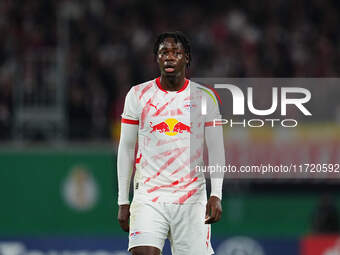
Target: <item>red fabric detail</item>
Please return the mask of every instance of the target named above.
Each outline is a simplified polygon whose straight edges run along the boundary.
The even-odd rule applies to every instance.
[[[166,93],[167,93],[169,92],[163,89],[162,88],[160,81],[160,77],[157,77],[159,78],[155,78],[157,79],[155,80],[157,85],[159,89]]]
[[[151,103],[150,102],[150,106],[154,107],[157,112],[157,106]]]
[[[145,120],[146,117],[150,110],[151,97],[147,102],[145,106],[143,108],[141,116],[141,126],[142,130],[144,128]]]
[[[156,145],[156,146],[160,146],[162,145],[171,143],[182,140],[186,140],[186,138],[174,138],[176,139],[162,140],[158,140],[157,144]]]
[[[212,121],[208,122],[205,122],[205,127],[207,127],[214,126],[214,122]],[[222,126],[222,123],[217,121],[215,121],[215,126]]]
[[[208,224],[208,230],[206,242],[206,246],[208,247],[209,245],[210,231],[210,227]]]
[[[132,236],[134,236],[142,233],[138,231],[136,232],[134,232],[130,234],[130,238]]]
[[[157,116],[166,109],[166,107],[174,101],[176,97],[172,97],[174,98],[170,99],[170,101],[166,103],[156,111],[153,115],[153,116]]]
[[[195,189],[190,190],[187,194],[186,194],[182,196],[178,199],[178,203],[181,204],[182,204],[193,195],[199,190],[197,188]]]
[[[181,148],[177,148],[173,150],[167,151],[155,156],[154,157],[155,160],[164,158],[165,156],[169,156],[173,154],[175,154],[167,160],[160,168],[158,172],[152,176],[147,178],[144,182],[144,184],[145,184],[150,181],[150,180],[155,178],[158,176],[178,158],[182,153],[188,149],[188,147],[185,147]]]
[[[138,120],[134,120],[122,118],[121,121],[121,123],[130,124],[138,125],[139,123],[139,121]]]
[[[179,93],[185,90],[187,87],[189,83],[189,80],[187,79],[186,78],[184,84],[181,89],[176,92]]]
[[[183,164],[171,173],[171,175],[173,175],[177,173],[183,169],[191,163],[195,161],[194,160],[198,159],[201,155],[202,152],[201,149],[198,149],[194,155],[189,159],[188,159],[183,163],[185,164]]]
[[[169,188],[175,186],[179,184],[179,180],[177,180],[172,183],[167,185],[155,186],[147,190],[148,194],[149,193],[153,192],[162,188]]]
[[[159,198],[159,196],[158,196],[154,198],[153,197],[152,202],[156,202]]]
[[[139,158],[136,158],[136,163],[140,163],[142,156],[142,155],[141,153]]]
[[[139,101],[147,91],[152,87],[153,83],[151,82],[145,87],[144,87],[139,97]]]
[[[220,97],[216,90],[211,86],[209,85],[207,85],[213,92],[218,99],[222,106],[222,102]]]
[[[159,89],[166,93],[168,93],[168,91],[163,89],[161,84],[160,81],[160,77],[158,77],[157,79],[156,77],[156,81],[155,79],[157,85]],[[181,89],[176,92],[179,93],[186,89],[189,83],[189,80],[187,79],[185,79],[185,81]]]
[[[210,227],[208,226],[207,240],[209,240],[210,234]]]
[[[184,185],[179,187],[177,190],[173,191],[173,193],[175,193],[180,190],[182,190],[186,188],[190,185],[198,180],[198,177],[195,177],[195,178],[191,180],[191,181]],[[183,177],[182,176],[181,180],[185,179]]]

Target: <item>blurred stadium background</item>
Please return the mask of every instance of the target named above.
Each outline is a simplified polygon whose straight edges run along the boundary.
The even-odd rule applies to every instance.
[[[299,1],[274,0],[270,1],[173,1],[169,2],[126,0],[36,0],[32,1],[0,0],[0,247],[0,255],[87,254],[126,254],[127,235],[121,231],[116,220],[116,152],[120,128],[120,118],[126,93],[132,85],[154,78],[159,73],[151,51],[156,35],[164,31],[181,30],[191,37],[193,61],[190,70],[190,77],[337,77],[340,71],[340,2],[319,0]],[[340,205],[338,181],[299,181],[263,182],[257,181],[225,182],[223,203],[224,215],[220,223],[213,226],[213,244],[217,254],[278,255],[282,254],[321,255],[340,254],[338,211]],[[339,161],[339,148],[340,132],[335,117],[329,124],[334,131],[329,141],[335,160]],[[314,150],[311,160],[319,158],[320,150]],[[312,136],[322,129],[314,123]],[[170,254],[168,246],[163,254]],[[312,145],[318,147],[318,141]]]

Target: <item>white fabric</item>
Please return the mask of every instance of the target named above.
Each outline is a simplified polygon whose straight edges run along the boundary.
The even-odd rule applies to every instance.
[[[130,222],[129,245],[129,250],[134,247],[139,246],[152,246],[162,250],[166,238],[169,238],[172,250],[172,254],[181,255],[209,255],[214,253],[210,243],[211,231],[211,225],[204,223],[205,213],[205,204],[201,203],[191,204],[187,204],[151,203],[140,202],[134,200],[131,205],[130,210]]]
[[[225,156],[223,138],[223,131],[222,126],[218,126],[214,127],[206,127],[205,131],[205,135],[208,152],[209,161],[209,165],[220,166],[225,166]],[[211,191],[210,196],[215,196],[222,199],[222,190],[224,174],[223,172],[216,172],[210,173],[211,187]]]
[[[188,86],[182,92],[172,91],[164,91],[158,87],[156,81],[152,80],[133,87],[127,94],[122,118],[127,120],[138,121],[138,125],[128,124],[122,126],[122,137],[118,154],[119,204],[128,202],[129,183],[127,179],[131,174],[133,166],[133,161],[135,138],[138,132],[138,148],[135,179],[134,180],[134,200],[149,202],[188,203],[206,202],[206,190],[204,173],[195,171],[195,166],[203,165],[203,152],[204,138],[206,138],[209,151],[209,164],[224,164],[224,156],[223,139],[221,129],[213,127],[204,128],[205,123],[221,117],[216,99],[206,95],[206,88],[190,81]],[[221,198],[222,183],[223,179],[211,178],[212,190],[211,194]],[[201,96],[206,96],[207,102],[207,115],[201,116]],[[125,140],[126,134],[125,126],[135,126],[131,140]],[[134,130],[137,126],[138,131]]]
[[[122,123],[121,126],[121,134],[119,146],[118,150],[117,163],[118,188],[118,204],[121,205],[125,204],[129,204],[129,192],[131,177],[133,169],[134,160],[135,154],[135,147],[137,140],[138,129],[138,125],[134,125]]]

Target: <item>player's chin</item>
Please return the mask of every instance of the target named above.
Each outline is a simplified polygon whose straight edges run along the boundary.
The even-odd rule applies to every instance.
[[[166,73],[165,71],[164,76],[168,78],[174,78],[178,76],[174,73]]]
[[[163,74],[163,76],[171,78],[172,77],[177,77],[178,76],[178,72],[168,72],[164,71]]]

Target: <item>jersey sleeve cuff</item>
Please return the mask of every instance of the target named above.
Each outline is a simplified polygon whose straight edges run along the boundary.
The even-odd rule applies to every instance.
[[[205,122],[205,127],[209,127],[214,126],[212,127],[221,126],[223,125],[222,121],[209,121]]]
[[[210,196],[211,197],[213,196],[218,197],[221,201],[222,199],[222,192],[219,194],[215,193],[211,193]]]
[[[136,120],[124,118],[122,116],[121,123],[127,124],[138,125],[139,124],[139,120]]]
[[[121,201],[118,201],[118,205],[127,205],[131,203],[127,200],[123,201],[125,200]]]

